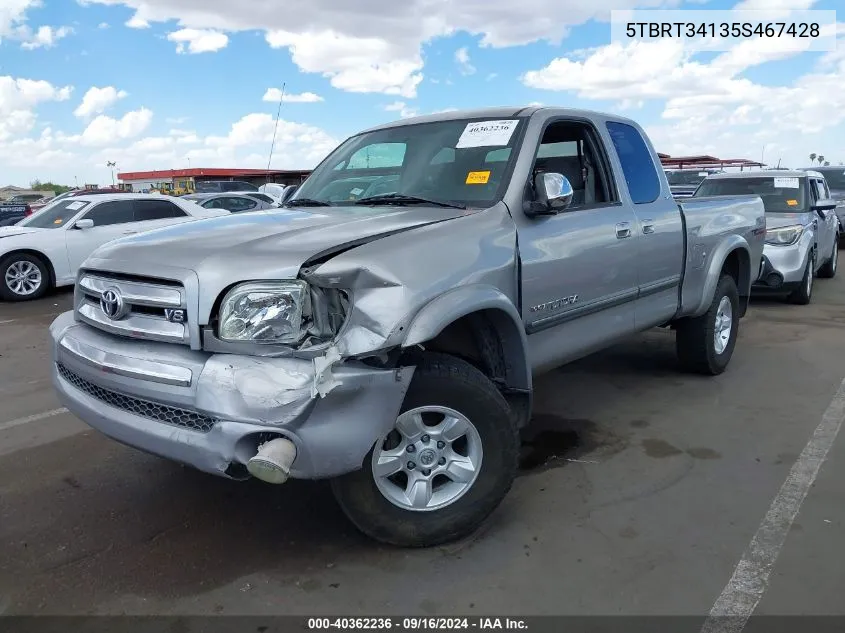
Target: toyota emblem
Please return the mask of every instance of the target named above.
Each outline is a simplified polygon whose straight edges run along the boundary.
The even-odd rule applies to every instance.
[[[122,318],[124,314],[125,305],[120,292],[115,288],[105,290],[102,294],[100,301],[100,305],[103,312],[109,319],[116,320]]]

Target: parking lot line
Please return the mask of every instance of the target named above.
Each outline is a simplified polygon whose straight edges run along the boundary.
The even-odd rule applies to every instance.
[[[65,413],[69,410],[63,407],[61,408],[52,410],[19,418],[6,422],[0,423],[0,431],[48,418]]]
[[[809,441],[796,461],[726,586],[714,604],[702,628],[702,633],[739,633],[755,610],[767,588],[771,572],[791,527],[839,432],[845,417],[845,380],[843,380]]]

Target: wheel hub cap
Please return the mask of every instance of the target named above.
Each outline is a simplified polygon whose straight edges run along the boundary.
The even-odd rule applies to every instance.
[[[393,430],[374,448],[372,460],[372,470],[377,488],[388,501],[403,509],[413,511],[432,511],[448,506],[464,495],[473,485],[480,471],[483,453],[480,435],[468,418],[456,410],[437,406],[426,406],[410,410],[400,415]]]
[[[727,347],[730,340],[732,328],[732,306],[728,297],[722,297],[718,307],[715,320],[714,335],[714,347],[717,354],[722,354]]]
[[[7,269],[5,273],[5,282],[8,288],[14,293],[21,296],[26,296],[32,294],[37,291],[41,284],[42,280],[42,276],[38,267],[30,261],[15,261]]]

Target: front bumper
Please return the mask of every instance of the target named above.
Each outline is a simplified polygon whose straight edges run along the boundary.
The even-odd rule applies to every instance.
[[[318,371],[314,360],[257,357],[199,352],[177,344],[144,342],[110,335],[75,321],[71,311],[60,315],[51,325],[53,382],[63,404],[86,423],[119,442],[214,474],[238,478],[247,476],[244,466],[262,441],[281,436],[290,439],[298,450],[289,476],[307,479],[333,477],[359,469],[373,444],[392,429],[415,368],[377,369],[358,363],[339,361],[326,371]],[[315,390],[319,381],[324,398]]]
[[[786,246],[776,246],[765,244],[763,252],[763,270],[757,282],[753,285],[753,289],[774,291],[787,290],[802,281],[807,263],[808,248],[800,240],[797,244]]]

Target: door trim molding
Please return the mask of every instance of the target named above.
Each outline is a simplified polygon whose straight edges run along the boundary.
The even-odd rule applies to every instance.
[[[561,313],[541,318],[529,323],[525,327],[526,333],[530,335],[566,322],[604,310],[619,306],[637,299],[639,293],[638,289],[631,289],[616,294],[601,298]]]

